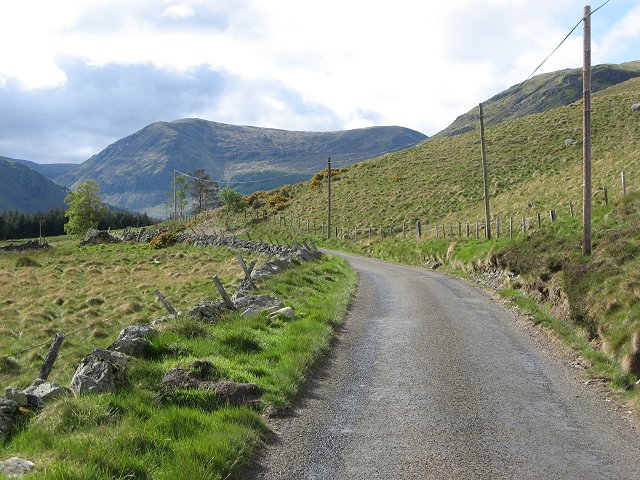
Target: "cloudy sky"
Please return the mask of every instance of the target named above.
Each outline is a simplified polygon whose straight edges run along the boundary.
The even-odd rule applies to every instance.
[[[449,1],[403,0],[16,0],[0,2],[0,155],[40,162],[81,162],[115,141],[153,122],[195,117],[227,123],[297,130],[327,131],[378,125],[401,125],[432,135],[480,102],[525,79],[580,19],[585,2],[572,0],[453,0]],[[612,0],[592,17],[593,63],[618,63],[640,59],[640,4],[635,0]],[[582,66],[582,26],[539,72]]]

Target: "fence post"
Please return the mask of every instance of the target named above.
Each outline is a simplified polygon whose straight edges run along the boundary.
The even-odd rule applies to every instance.
[[[622,192],[623,197],[626,196],[626,188],[625,173],[623,170],[621,173]]]
[[[442,230],[443,238],[446,238],[446,227],[444,223],[442,225]]]
[[[435,226],[435,238],[438,239],[439,239],[439,227],[437,223],[433,226]]]
[[[536,212],[536,216],[539,230],[541,227],[541,216],[540,212]]]
[[[230,298],[223,286],[217,275],[214,275],[212,278],[213,281],[220,294],[223,299],[225,305],[229,308],[233,309],[233,303],[232,303]]]
[[[458,237],[461,238],[462,236],[462,227],[461,222],[458,222]]]
[[[513,218],[511,215],[509,218],[509,231],[510,239],[514,238],[513,237]]]
[[[163,296],[159,289],[156,289],[155,292],[154,292],[156,296],[161,302],[165,307],[169,313],[175,316],[177,316],[177,312],[167,299]]]
[[[526,235],[526,219],[523,215],[522,220],[522,231],[523,235]]]
[[[500,238],[500,217],[498,214],[496,217],[496,238]]]
[[[603,186],[603,191],[604,195],[605,205],[608,206],[608,190],[606,186],[604,188]]]
[[[466,230],[466,237],[468,240],[470,233],[469,224],[467,221],[465,226]]]
[[[403,221],[402,226],[402,232],[403,238],[406,238],[406,235],[405,224]]]
[[[479,226],[478,222],[476,222],[475,227],[475,238],[476,240],[479,239]]]
[[[63,333],[55,333],[53,341],[42,365],[38,377],[40,379],[46,381],[53,367],[55,361],[58,355],[59,350],[64,340],[65,336]]]
[[[556,215],[555,210],[551,209],[549,212],[549,215],[551,223],[554,223],[556,219]]]
[[[574,218],[574,214],[573,203],[571,202],[569,202],[568,207],[569,205],[569,209],[570,215],[572,219]]]
[[[421,221],[419,220],[418,219],[416,223],[417,233],[417,238],[420,239],[421,239],[421,233],[422,235],[421,228]]]
[[[371,241],[372,231],[372,229],[371,224],[368,229],[368,237],[369,241]]]

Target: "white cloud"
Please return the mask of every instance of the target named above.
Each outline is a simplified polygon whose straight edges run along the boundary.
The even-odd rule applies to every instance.
[[[180,19],[191,17],[195,15],[194,9],[187,5],[181,4],[173,5],[164,10],[162,15],[166,17]]]

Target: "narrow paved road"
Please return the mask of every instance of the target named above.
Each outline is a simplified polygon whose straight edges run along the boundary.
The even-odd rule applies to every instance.
[[[278,420],[275,440],[266,447],[252,475],[256,479],[611,479],[640,479],[640,436],[627,422],[571,378],[561,362],[544,354],[514,320],[513,315],[479,292],[461,282],[439,274],[343,254],[359,272],[361,280],[352,309],[327,361],[311,381],[293,417]]]

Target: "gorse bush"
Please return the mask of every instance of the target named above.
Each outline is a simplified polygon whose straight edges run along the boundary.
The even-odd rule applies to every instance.
[[[176,237],[175,233],[167,232],[162,232],[156,236],[151,240],[150,245],[153,249],[160,249],[165,248],[176,243]]]

